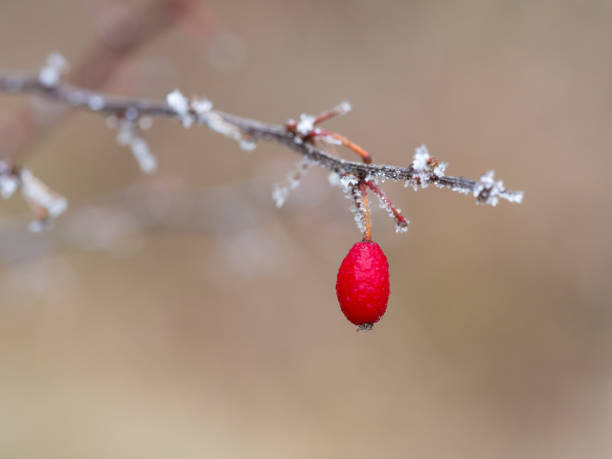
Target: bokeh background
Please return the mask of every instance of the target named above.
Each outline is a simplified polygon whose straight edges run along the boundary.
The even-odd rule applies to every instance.
[[[472,198],[433,188],[416,193],[395,183],[384,187],[412,222],[408,234],[398,235],[382,210],[374,213],[374,237],[389,255],[392,293],[387,314],[371,333],[357,333],[340,312],[334,292],[336,270],[349,247],[360,238],[342,193],[328,185],[326,171],[314,168],[280,211],[270,198],[274,183],[283,183],[299,157],[280,146],[260,143],[254,152],[241,151],[235,143],[200,127],[186,130],[173,121],[157,120],[145,136],[159,160],[159,171],[146,177],[99,115],[72,111],[49,129],[2,130],[1,149],[8,150],[24,135],[34,138],[19,155],[24,165],[69,199],[69,210],[48,233],[28,233],[29,212],[18,196],[0,204],[0,454],[2,458],[370,458],[606,458],[612,456],[612,382],[611,223],[612,5],[610,1],[373,1],[3,0],[0,4],[0,70],[36,70],[50,52],[59,51],[90,81],[110,93],[160,99],[176,86],[188,95],[205,95],[224,111],[275,123],[349,99],[355,111],[327,125],[364,146],[382,163],[409,165],[414,148],[425,142],[433,155],[450,163],[449,174],[476,178],[492,167],[510,188],[526,190],[523,205],[476,206]],[[41,100],[0,94],[0,127],[12,126],[17,112],[39,108]],[[161,5],[157,28],[134,47],[113,55],[152,19],[138,11],[151,2]]]

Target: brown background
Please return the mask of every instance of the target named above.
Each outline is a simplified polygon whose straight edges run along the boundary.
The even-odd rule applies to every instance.
[[[409,165],[414,147],[426,142],[433,155],[450,162],[449,174],[476,177],[492,167],[509,187],[526,190],[524,205],[475,206],[472,198],[433,188],[417,193],[391,183],[384,187],[412,222],[408,234],[397,235],[383,211],[374,214],[374,236],[389,256],[392,287],[388,313],[372,333],[357,333],[341,314],[334,293],[336,269],[350,246],[360,238],[341,192],[328,186],[326,172],[315,168],[280,211],[271,200],[272,184],[282,181],[298,157],[277,145],[261,144],[250,154],[231,141],[198,127],[187,131],[174,122],[159,120],[146,135],[161,164],[158,173],[146,178],[100,116],[77,112],[29,152],[25,165],[69,198],[69,210],[52,231],[38,236],[27,233],[28,210],[18,196],[0,205],[0,456],[4,458],[374,458],[607,458],[612,454],[612,345],[610,199],[612,68],[612,2],[512,1],[431,2],[317,1],[207,1],[219,25],[215,33],[199,35],[174,27],[131,55],[105,89],[118,94],[160,98],[177,86],[188,94],[208,95],[221,110],[274,122],[350,100],[355,111],[328,125],[368,148],[379,162]],[[100,27],[123,2],[68,0],[2,0],[0,7],[0,69],[36,69],[50,51],[60,51],[73,63],[97,36]],[[1,95],[0,123],[28,99]]]

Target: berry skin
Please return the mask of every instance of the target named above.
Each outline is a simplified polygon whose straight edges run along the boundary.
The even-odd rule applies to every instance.
[[[371,329],[374,323],[379,321],[386,310],[389,294],[389,274],[387,258],[377,243],[370,241],[364,241],[354,244],[344,259],[338,271],[336,289],[338,300],[342,311],[349,321],[359,326],[360,329]]]

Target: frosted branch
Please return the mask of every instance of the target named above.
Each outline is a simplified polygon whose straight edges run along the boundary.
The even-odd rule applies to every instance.
[[[180,121],[183,126],[203,125],[238,142],[243,149],[253,150],[256,141],[270,141],[277,142],[302,155],[308,164],[314,164],[330,170],[337,181],[354,181],[363,180],[383,182],[387,180],[403,182],[416,190],[432,184],[438,187],[473,195],[479,203],[495,205],[502,199],[516,203],[522,202],[523,192],[505,189],[502,181],[496,181],[492,172],[485,173],[479,180],[444,175],[447,165],[431,157],[425,146],[418,147],[410,166],[383,165],[372,162],[370,156],[358,146],[339,135],[318,130],[315,125],[334,116],[346,114],[352,108],[347,101],[332,109],[317,116],[301,115],[299,122],[291,121],[284,125],[277,125],[237,116],[215,109],[208,99],[192,99],[185,96],[178,90],[171,91],[163,101],[115,97],[62,82],[60,77],[66,64],[61,56],[52,54],[39,74],[18,74],[0,73],[0,91],[12,93],[35,93],[80,109],[117,118],[119,125],[118,141],[122,144],[129,146],[144,172],[151,172],[156,168],[156,162],[144,140],[137,134],[142,121],[157,118],[168,118]],[[364,163],[345,160],[334,156],[317,144],[317,135],[326,143],[337,143],[350,148],[361,155]],[[10,196],[17,186],[16,178],[0,169],[0,194],[4,197]],[[278,204],[284,202],[289,188],[278,188],[275,199]],[[383,194],[377,192],[384,208],[389,206]],[[345,188],[353,201],[357,201],[350,185]],[[359,203],[355,202],[358,214]]]

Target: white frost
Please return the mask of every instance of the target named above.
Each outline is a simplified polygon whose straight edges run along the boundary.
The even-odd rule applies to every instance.
[[[10,198],[19,186],[19,181],[17,177],[12,173],[8,165],[5,161],[0,161],[0,194],[2,198],[6,199]]]
[[[413,158],[412,166],[414,170],[418,172],[422,172],[428,170],[429,168],[428,162],[431,158],[425,145],[420,145],[422,146],[416,148]]]
[[[435,166],[433,172],[436,177],[441,177],[445,176],[446,170],[447,166],[448,168],[448,163],[442,162]]]
[[[176,89],[169,93],[166,98],[166,101],[169,107],[175,111],[181,120],[184,127],[187,128],[191,126],[195,121],[194,117],[190,113],[190,108],[189,99],[185,96],[177,89]]]
[[[340,183],[344,190],[346,192],[354,187],[358,183],[358,179],[354,176],[348,174],[341,177],[340,178]]]
[[[248,151],[253,150],[256,146],[255,142],[251,139],[245,136],[239,128],[227,122],[217,113],[213,111],[209,111],[207,112],[199,113],[199,121],[206,124],[210,129],[225,136],[233,139],[238,142],[241,148]]]
[[[342,186],[340,176],[335,172],[331,172],[328,177],[328,180],[329,184],[333,187],[338,187]]]
[[[148,174],[154,172],[157,167],[157,161],[155,157],[152,153],[147,143],[142,137],[138,135],[136,124],[132,121],[127,120],[123,120],[120,124],[117,136],[117,140],[120,145],[131,147],[130,148],[134,157],[138,163],[140,168],[143,172]]]
[[[337,112],[341,115],[344,115],[348,113],[352,110],[352,106],[350,102],[346,101],[342,101],[336,108]]]
[[[524,194],[523,191],[509,191],[507,190],[501,193],[500,194],[500,198],[501,197],[512,203],[522,203]]]
[[[307,158],[303,158],[297,165],[295,170],[289,174],[286,186],[274,185],[272,196],[276,206],[279,208],[283,206],[287,199],[290,193],[290,191],[296,189],[299,185],[302,179],[306,174],[311,163]]]
[[[207,99],[196,99],[192,101],[192,107],[195,112],[200,115],[210,111],[213,107],[213,105],[211,101]]]
[[[359,231],[363,234],[366,230],[365,209],[361,193],[357,187],[352,187],[345,189],[345,197],[350,200],[352,204],[350,209],[353,214],[356,225]]]
[[[62,214],[67,209],[67,201],[65,197],[61,196],[54,192],[41,181],[31,174],[30,170],[24,169],[20,172],[21,190],[25,200],[39,206],[45,208],[51,218],[55,218]]]
[[[481,176],[473,191],[473,196],[477,198],[477,203],[482,203],[494,206],[498,204],[500,197],[512,202],[520,203],[522,201],[523,193],[521,192],[512,192],[508,191],[504,188],[503,181],[496,181],[494,177],[494,171],[491,170]]]
[[[278,185],[274,185],[272,196],[273,199],[277,208],[281,208],[287,200],[289,194],[289,190],[287,187],[283,187]]]
[[[307,136],[314,128],[314,123],[315,117],[305,114],[300,114],[300,120],[297,125],[297,132],[303,136]]]
[[[54,87],[59,83],[61,75],[66,72],[68,68],[68,64],[65,58],[60,53],[54,52],[48,56],[44,66],[39,73],[39,80],[45,87]]]
[[[404,183],[404,187],[412,186],[416,192],[419,188],[427,188],[431,180],[431,174],[432,172],[430,164],[431,157],[425,145],[416,148],[413,158],[412,167],[414,174],[411,178]],[[445,164],[437,171],[443,174],[445,166]]]
[[[95,111],[101,110],[104,106],[105,104],[104,99],[101,95],[94,94],[89,98],[88,103],[89,108],[90,108]]]

